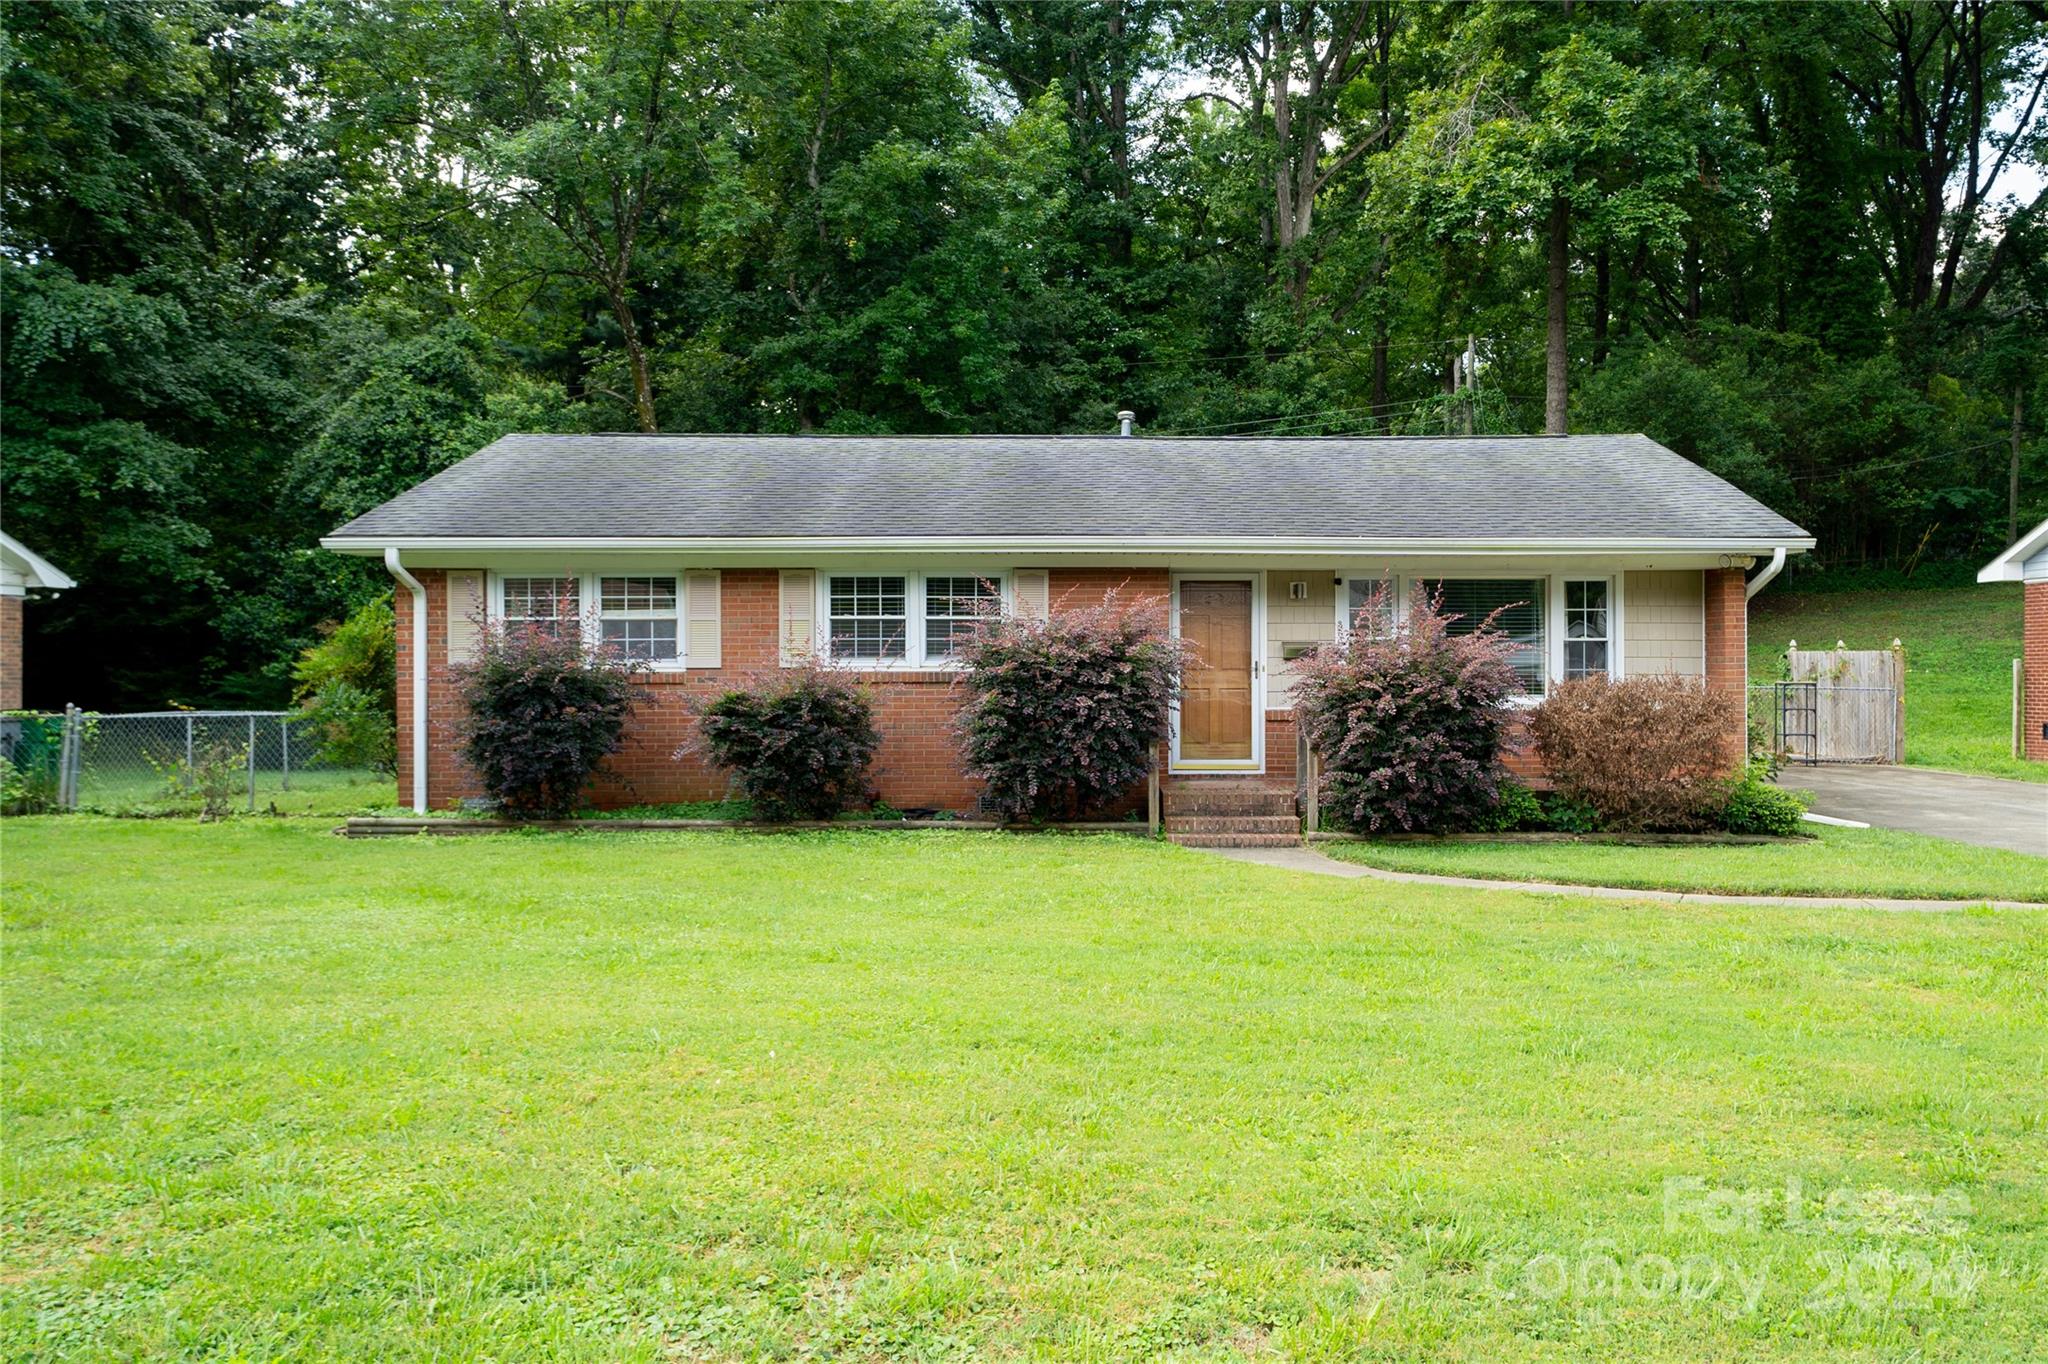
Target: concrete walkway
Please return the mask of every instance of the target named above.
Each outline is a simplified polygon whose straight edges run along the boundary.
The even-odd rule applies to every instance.
[[[1719,894],[1475,878],[1391,871],[1335,859],[1308,847],[1203,850],[1231,860],[1319,875],[1469,889],[1503,890],[1593,898],[1714,905],[1766,905],[1819,908],[1851,908],[1914,912],[1950,912],[1987,904],[2000,909],[2048,909],[2048,905],[2011,901],[1904,899]]]
[[[1787,766],[1779,773],[1778,785],[1814,793],[1813,813],[1861,821],[1877,827],[1934,835],[1972,844],[2048,856],[2048,785],[1903,766],[1849,765]]]

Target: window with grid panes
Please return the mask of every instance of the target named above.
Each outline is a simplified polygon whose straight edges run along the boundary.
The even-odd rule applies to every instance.
[[[830,652],[833,658],[863,661],[900,661],[906,659],[908,646],[907,579],[901,575],[835,575],[829,578],[828,633]]]
[[[930,576],[924,581],[925,657],[928,662],[938,662],[952,657],[959,644],[972,636],[982,619],[1000,599],[1000,591],[996,583],[988,579],[969,576]]]
[[[1610,643],[1609,583],[1604,579],[1568,580],[1564,583],[1565,609],[1564,634],[1564,676],[1568,679],[1604,674],[1609,670]]]
[[[580,585],[575,577],[507,577],[502,580],[502,614],[507,627],[534,629],[559,638],[565,630],[576,631],[580,617]]]
[[[605,576],[600,579],[599,615],[603,642],[627,658],[651,662],[674,662],[679,656],[679,600],[678,579],[672,575],[648,576]]]

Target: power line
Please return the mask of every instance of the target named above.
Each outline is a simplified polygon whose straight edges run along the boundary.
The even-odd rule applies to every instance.
[[[1384,415],[1389,417],[1406,414],[1417,408],[1434,405],[1441,397],[1389,403],[1382,409],[1369,404],[1365,405],[1233,422],[1156,429],[1149,434],[1157,436],[1166,436],[1239,431],[1256,427],[1264,428],[1313,422],[1360,414]],[[1268,434],[1272,432],[1244,432],[1248,434]]]
[[[1960,448],[1908,459],[1873,465],[1841,467],[1831,470],[1793,476],[1787,480],[1793,483],[1801,483],[1826,478],[1841,478],[1911,466],[1942,459],[1954,458],[1988,448],[2006,446],[2010,438],[2002,436]]]

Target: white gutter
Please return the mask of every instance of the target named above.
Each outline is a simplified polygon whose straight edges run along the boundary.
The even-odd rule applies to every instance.
[[[425,587],[400,563],[400,550],[395,546],[386,546],[383,556],[385,565],[392,576],[409,589],[412,595],[412,741],[413,809],[420,814],[428,813],[427,763],[428,759],[428,659],[427,604]]]
[[[1770,562],[1755,577],[1748,580],[1745,587],[1745,601],[1752,599],[1783,570],[1787,556],[1787,547],[1779,546],[1774,549]]]
[[[1065,537],[923,536],[602,537],[598,536],[429,536],[383,539],[331,536],[321,540],[322,547],[342,553],[370,554],[398,549],[426,551],[671,551],[723,553],[948,551],[1021,553],[1182,552],[1214,554],[1454,554],[1487,555],[1656,552],[1669,553],[1777,553],[1790,548],[1811,549],[1814,540],[1737,542],[1696,538],[1581,537],[1485,541],[1467,537],[1270,537],[1090,535]]]

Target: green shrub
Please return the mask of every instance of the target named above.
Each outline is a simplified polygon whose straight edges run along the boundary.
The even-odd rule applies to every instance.
[[[698,724],[703,746],[714,763],[733,772],[738,788],[760,818],[780,822],[795,819],[828,819],[870,797],[867,774],[880,743],[870,693],[843,670],[815,660],[795,669],[780,671],[716,697],[703,710]],[[678,758],[697,747],[693,744],[677,751]]]
[[[339,767],[366,767],[383,773],[396,771],[395,692],[395,615],[388,596],[360,607],[343,623],[327,628],[323,640],[304,651],[294,665],[297,702],[314,735],[318,759]]]
[[[1731,791],[1721,814],[1721,827],[1732,833],[1787,836],[1800,834],[1807,803],[1801,796],[1771,784],[1768,764],[1753,760]]]
[[[1593,833],[1602,831],[1604,826],[1600,813],[1591,805],[1560,793],[1552,792],[1542,799],[1542,823],[1539,827],[1561,833]]]
[[[41,813],[56,808],[64,717],[17,710],[3,715],[7,732],[0,736],[0,814],[9,815]]]
[[[1510,776],[1500,780],[1497,800],[1491,809],[1473,819],[1470,826],[1473,832],[1493,833],[1539,831],[1550,827],[1544,805],[1536,793]]]

